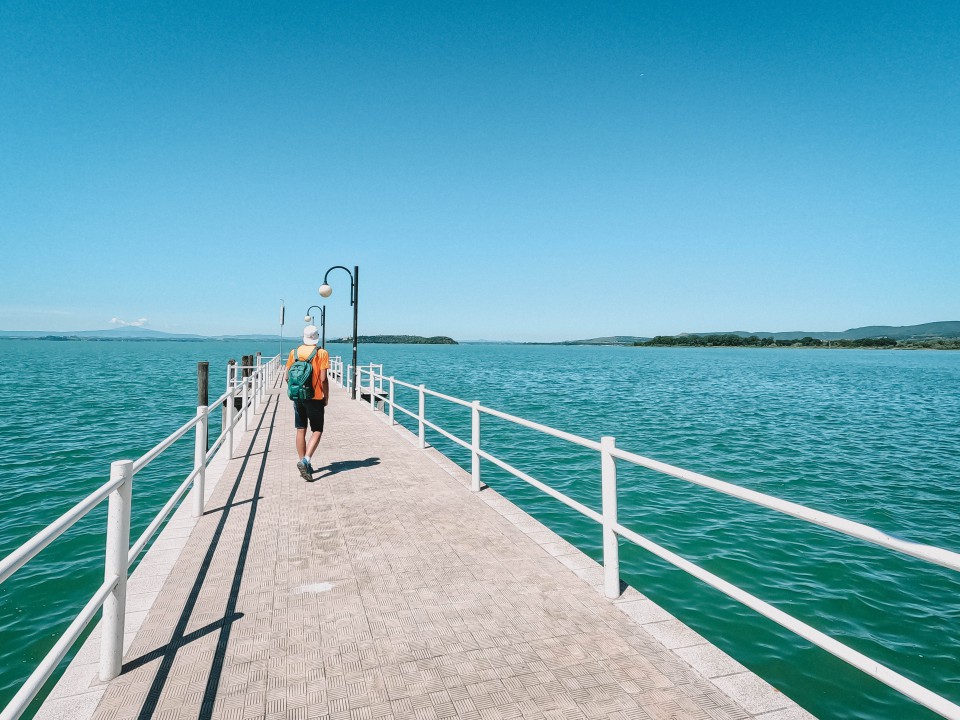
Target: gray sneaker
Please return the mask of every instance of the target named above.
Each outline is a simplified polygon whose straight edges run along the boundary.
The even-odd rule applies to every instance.
[[[313,470],[309,462],[305,462],[302,460],[297,463],[297,467],[299,472],[304,479],[308,481],[312,480],[312,476]]]

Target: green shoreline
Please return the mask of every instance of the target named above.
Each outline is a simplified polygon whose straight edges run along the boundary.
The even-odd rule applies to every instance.
[[[897,340],[885,337],[856,339],[823,340],[809,336],[796,340],[778,340],[768,337],[759,337],[755,336],[743,337],[731,334],[711,335],[657,336],[650,340],[632,343],[634,347],[733,347],[756,348],[803,348],[826,349],[891,349],[906,350],[919,349],[946,350],[960,350],[960,338],[932,338],[928,340]]]

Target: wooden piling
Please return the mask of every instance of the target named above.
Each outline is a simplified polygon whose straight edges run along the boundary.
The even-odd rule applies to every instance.
[[[198,386],[198,395],[197,406],[208,406],[209,367],[209,362],[198,362],[197,368]]]
[[[208,395],[209,379],[209,362],[198,362],[197,368],[198,390],[198,394],[197,407],[206,407],[208,404],[209,393]],[[207,428],[206,438],[204,438],[205,452],[209,447],[209,429]]]

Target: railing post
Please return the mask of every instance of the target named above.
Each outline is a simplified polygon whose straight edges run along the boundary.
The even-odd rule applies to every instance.
[[[619,553],[618,540],[614,527],[617,523],[617,495],[616,464],[611,452],[615,447],[615,437],[603,436],[601,440],[601,468],[603,536],[604,591],[607,598],[614,599],[620,596]]]
[[[209,421],[208,410],[208,363],[201,361],[198,365],[198,398],[197,415],[200,419],[196,426],[195,449],[195,458],[194,467],[197,472],[194,481],[192,491],[193,495],[192,516],[197,518],[203,514],[205,483],[205,477],[206,455],[208,447],[208,425]]]
[[[371,363],[370,380],[370,403],[371,411],[374,412],[376,411],[375,398],[375,394],[376,390],[375,385],[375,377],[373,369],[373,365]]]
[[[257,405],[258,409],[262,409],[265,385],[264,380],[264,369],[262,363],[262,357],[260,352],[258,351],[256,355],[257,388]]]
[[[123,643],[125,624],[126,588],[127,583],[133,470],[133,461],[114,461],[111,465],[111,479],[121,481],[119,486],[109,495],[105,561],[105,581],[117,577],[115,589],[106,597],[103,608],[100,668],[99,674],[102,681],[107,681],[119,676],[122,665]]]
[[[251,403],[252,413],[255,416],[257,412],[258,405],[257,378],[255,371],[252,371],[249,378],[250,386],[250,394],[249,398]]]
[[[260,397],[259,354],[251,358],[252,369],[251,376],[251,400],[253,408],[253,414],[256,415],[259,409],[260,403]]]
[[[248,389],[249,383],[249,377],[245,375],[242,379],[242,412],[244,420],[244,430],[249,432],[249,416],[250,414],[248,405],[249,401],[249,393]]]
[[[419,441],[419,448],[423,450],[426,446],[425,441],[425,427],[424,423],[425,415],[425,385],[421,384],[419,388],[418,435]]]
[[[228,382],[227,415],[226,426],[227,430],[228,458],[234,460],[234,429],[236,408],[235,403],[236,387],[231,378]]]
[[[346,389],[349,390],[352,388],[352,383],[354,379],[353,374],[353,365],[347,365]]]
[[[196,427],[195,456],[194,467],[197,471],[192,490],[193,497],[192,516],[199,517],[203,514],[204,506],[206,454],[208,446],[207,440],[208,424],[208,406],[197,406],[197,415],[201,418]]]
[[[471,461],[472,472],[471,473],[471,490],[475,492],[479,492],[481,487],[480,470],[480,457],[479,453],[480,447],[480,401],[473,401],[471,404],[472,426]]]
[[[231,371],[234,360],[228,360],[226,366],[226,379],[225,390],[229,391],[231,387]],[[226,404],[222,407],[221,426],[221,433],[223,433],[227,426],[227,417],[228,413]]]
[[[391,427],[394,425],[394,403],[395,391],[394,378],[392,375],[389,379],[389,419]]]

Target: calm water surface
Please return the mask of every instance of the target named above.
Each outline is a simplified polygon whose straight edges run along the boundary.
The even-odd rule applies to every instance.
[[[361,347],[360,362],[382,362],[387,374],[590,438],[613,434],[622,448],[864,523],[907,539],[960,551],[960,353],[834,350],[673,349],[463,345]],[[913,560],[622,462],[618,464],[620,522],[954,701],[960,700],[960,575]],[[111,460],[139,456],[189,418],[194,410],[197,360],[209,360],[213,378],[222,378],[225,360],[253,352],[276,353],[276,345],[247,343],[62,343],[0,340],[0,556],[4,556],[107,479]],[[621,542],[621,572],[628,581],[821,718],[930,718],[930,713],[644,552]],[[0,705],[4,704],[102,580],[103,510],[85,520],[0,587]],[[599,458],[596,454],[484,416],[484,449],[599,511]],[[600,527],[486,463],[483,479],[587,553],[600,560]],[[191,468],[190,440],[135,478],[135,537]],[[469,437],[469,410],[428,397],[427,416],[461,437]],[[459,447],[428,431],[428,440],[466,467],[470,461]],[[416,393],[398,389],[397,402],[415,410]],[[349,356],[348,346],[330,346],[331,354]],[[50,350],[59,356],[51,374]]]

